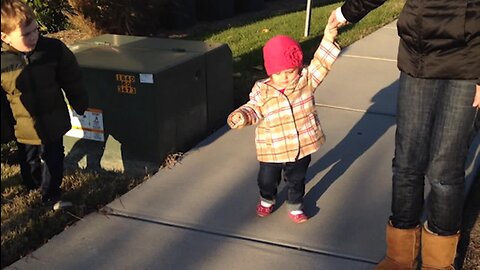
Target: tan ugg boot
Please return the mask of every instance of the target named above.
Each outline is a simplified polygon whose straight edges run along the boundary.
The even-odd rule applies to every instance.
[[[398,229],[392,226],[389,221],[386,230],[386,239],[387,249],[385,258],[373,269],[376,270],[413,270],[417,269],[417,258],[419,253],[420,245],[421,230],[420,226],[412,229]]]
[[[430,231],[424,226],[422,233],[422,246],[421,250],[422,264],[422,270],[456,270],[453,266],[454,260],[455,259],[458,241],[459,241],[460,233],[454,235],[448,236],[440,236]]]

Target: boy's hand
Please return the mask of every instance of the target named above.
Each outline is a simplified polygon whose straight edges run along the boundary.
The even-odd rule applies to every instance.
[[[337,24],[336,22],[330,19],[329,20],[324,31],[324,36],[323,38],[333,43],[334,42],[337,35],[338,35],[338,31]]]
[[[242,114],[238,112],[235,112],[229,115],[227,123],[232,128],[238,128],[244,125],[245,124],[245,120]]]

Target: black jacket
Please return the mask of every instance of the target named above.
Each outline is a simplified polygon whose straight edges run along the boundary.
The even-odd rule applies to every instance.
[[[14,119],[15,135],[17,141],[27,144],[37,145],[56,140],[60,138],[71,128],[70,119],[67,109],[64,94],[77,113],[83,114],[88,105],[88,97],[83,85],[80,69],[73,53],[59,40],[40,36],[35,49],[27,54],[19,52],[6,44],[2,44],[1,57],[1,83],[3,94],[2,103],[7,99]],[[8,122],[9,116],[2,104],[2,129]]]
[[[480,85],[480,0],[407,0],[397,22],[398,35],[400,36],[400,42],[398,54],[398,66],[400,70],[414,77],[436,79],[457,79],[476,80]],[[386,0],[347,0],[341,8],[342,13],[347,20],[352,23],[358,22],[370,11],[383,4]]]

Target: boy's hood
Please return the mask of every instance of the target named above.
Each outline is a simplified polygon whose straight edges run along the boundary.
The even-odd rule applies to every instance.
[[[2,40],[1,45],[1,52],[11,51],[9,50],[14,49],[6,43],[5,44]]]
[[[1,51],[2,53],[5,52],[21,53],[23,53],[19,51],[14,48],[8,44],[2,41]]]

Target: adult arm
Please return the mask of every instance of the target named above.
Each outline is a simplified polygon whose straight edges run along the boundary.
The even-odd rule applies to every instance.
[[[341,12],[344,17],[347,21],[351,23],[355,23],[359,21],[364,17],[371,11],[386,2],[386,0],[347,0],[341,8]]]

